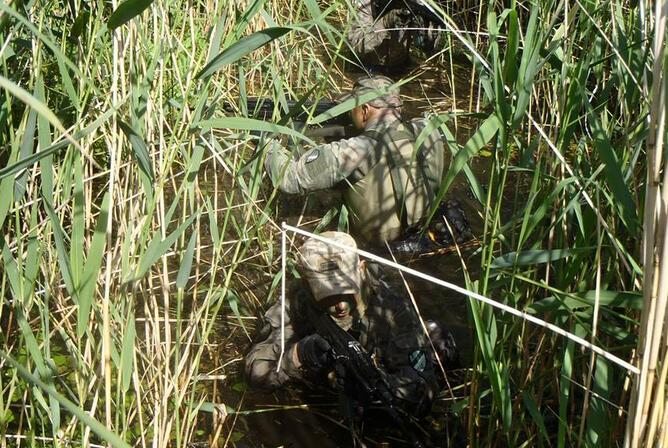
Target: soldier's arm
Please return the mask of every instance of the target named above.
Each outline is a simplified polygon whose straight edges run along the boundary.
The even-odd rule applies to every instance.
[[[374,50],[381,45],[386,38],[390,35],[385,29],[385,25],[383,21],[373,17],[373,13],[372,0],[354,0],[354,16],[351,21],[351,27],[348,33],[348,40],[351,46],[356,53],[363,54]]]
[[[278,363],[281,351],[280,303],[277,303],[268,310],[266,314],[267,327],[262,333],[267,335],[265,339],[253,345],[245,359],[245,371],[250,384],[255,387],[274,389],[293,381],[298,381],[302,379],[302,372],[295,350],[298,340],[287,312],[285,318],[285,353],[282,360],[281,367],[277,372]]]
[[[300,194],[332,187],[348,177],[365,159],[369,150],[373,145],[373,140],[365,136],[351,138],[317,146],[306,152],[297,159],[293,159],[290,153],[277,142],[274,142],[267,156],[265,166],[274,186],[287,193]]]

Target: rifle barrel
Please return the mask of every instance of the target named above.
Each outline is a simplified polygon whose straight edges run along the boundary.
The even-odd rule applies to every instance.
[[[323,99],[318,101],[302,100],[298,101],[292,100],[286,100],[287,111],[280,103],[278,105],[273,99],[264,97],[248,97],[246,101],[246,107],[249,115],[259,119],[266,120],[271,119],[275,111],[281,120],[287,117],[291,118],[294,122],[305,123],[310,118],[315,117],[327,111],[338,104],[337,102]],[[348,114],[341,114],[322,123],[324,126],[335,125],[345,126],[351,124],[350,118]],[[225,102],[224,109],[228,112],[232,112],[236,109],[230,104]]]

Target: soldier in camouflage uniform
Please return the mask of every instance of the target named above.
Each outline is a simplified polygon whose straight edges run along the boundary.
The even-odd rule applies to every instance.
[[[357,80],[350,96],[358,98],[373,91],[380,96],[351,110],[352,122],[362,132],[358,136],[314,147],[295,160],[287,150],[274,141],[270,148],[265,165],[275,187],[286,193],[300,194],[341,185],[345,189],[344,202],[350,214],[350,229],[353,234],[374,245],[400,238],[408,228],[416,227],[429,211],[441,182],[444,166],[444,144],[438,129],[428,135],[417,149],[414,143],[426,125],[426,119],[401,120],[402,99],[392,80],[383,76],[367,76]]]
[[[299,250],[302,280],[294,283],[286,302],[285,329],[285,352],[280,369],[277,369],[281,348],[281,318],[280,303],[275,304],[265,313],[266,324],[261,333],[261,341],[253,346],[246,358],[245,369],[251,385],[273,389],[292,383],[328,384],[332,366],[328,362],[329,343],[317,333],[308,320],[306,307],[314,306],[328,313],[339,326],[353,335],[386,373],[386,378],[400,408],[413,415],[422,415],[428,411],[438,387],[428,341],[421,328],[416,314],[409,300],[396,295],[378,275],[377,266],[367,266],[354,252],[333,247],[315,239],[308,239]],[[326,232],[321,235],[334,240],[343,245],[355,248],[355,241],[347,234],[339,232]]]
[[[361,60],[365,66],[378,68],[386,73],[399,71],[405,68],[409,58],[410,47],[413,43],[423,49],[427,55],[431,54],[435,48],[439,47],[440,32],[435,30],[440,21],[416,0],[352,0],[353,14],[350,21],[351,27],[348,33],[348,41],[352,49]]]

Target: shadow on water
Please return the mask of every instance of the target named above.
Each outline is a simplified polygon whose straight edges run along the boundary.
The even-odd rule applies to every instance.
[[[217,446],[254,447],[342,447],[353,446],[349,428],[345,427],[334,396],[293,390],[270,393],[246,388],[243,378],[243,355],[251,343],[233,315],[219,317],[219,332],[226,337],[220,348],[220,358],[232,359],[225,368],[225,380],[216,382],[211,401],[222,403],[237,412],[227,415],[219,438],[213,443]],[[405,278],[416,299],[423,318],[439,320],[452,332],[459,347],[463,366],[471,366],[473,349],[472,328],[468,320],[468,301],[462,295],[417,278]],[[453,85],[449,77],[441,75],[444,70],[436,66],[428,69],[402,88],[402,93],[406,98],[404,114],[407,118],[421,115],[423,110],[436,110],[465,109],[469,105],[457,107],[451,99]],[[310,195],[306,198],[297,196],[281,195],[278,202],[279,219],[312,230],[316,222],[340,203],[340,194],[334,190]],[[472,278],[476,278],[475,267],[480,266],[472,248],[462,252],[462,259],[455,253],[433,256],[412,261],[411,267],[457,285],[464,285],[463,268],[469,269]],[[448,442],[459,422],[450,415],[451,393],[443,392],[427,420],[430,432],[435,433],[434,446],[460,446]],[[482,230],[480,206],[472,199],[467,182],[463,177],[456,180],[447,197],[459,200],[470,221],[474,235],[480,235]],[[368,447],[381,446],[396,447],[409,446],[388,432],[387,418],[370,419],[370,427],[365,429],[365,435],[370,437]],[[486,179],[489,161],[482,157],[473,161],[471,169],[479,179]],[[457,124],[457,137],[461,144],[466,141],[474,125],[463,118]],[[209,415],[203,417],[201,427],[210,428],[201,435],[209,446],[216,426]],[[391,283],[403,292],[406,288],[399,274],[389,272]],[[460,372],[449,379],[452,387],[456,387],[465,374]],[[211,359],[211,371],[219,371],[221,360]],[[245,325],[252,334],[255,321],[250,318]],[[467,393],[460,387],[454,396],[463,397]],[[468,75],[457,77],[462,82],[468,82]],[[338,217],[328,227],[335,228]],[[257,296],[261,298],[262,292],[257,290]],[[267,286],[254,285],[259,289]]]

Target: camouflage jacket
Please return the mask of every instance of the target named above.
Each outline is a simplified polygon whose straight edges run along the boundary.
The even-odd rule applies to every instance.
[[[351,24],[347,35],[348,41],[352,49],[365,65],[380,66],[389,71],[396,70],[407,62],[411,45],[417,45],[428,55],[433,53],[435,49],[441,48],[442,33],[436,30],[442,25],[440,20],[431,20],[419,12],[425,12],[425,8],[418,8],[419,1],[399,2],[392,0],[353,0],[353,14],[347,22]],[[400,4],[404,7],[397,8],[395,4]]]
[[[400,236],[402,228],[416,223],[431,205],[433,194],[439,187],[444,167],[444,145],[439,130],[434,130],[425,137],[416,152],[410,140],[416,141],[427,125],[427,119],[415,119],[405,123],[393,114],[388,114],[368,124],[362,135],[314,147],[296,159],[277,142],[273,143],[266,160],[265,165],[275,186],[286,193],[300,194],[332,187],[340,183],[346,188],[345,202],[351,214],[351,230],[355,235],[373,243],[392,240]],[[390,182],[390,171],[387,154],[391,154],[409,171],[401,170],[401,180]],[[407,186],[403,193],[409,222],[399,217],[402,207],[391,182]]]
[[[367,304],[363,315],[354,317],[349,333],[354,336],[387,374],[387,379],[399,406],[408,412],[420,415],[427,411],[438,388],[428,341],[422,330],[415,312],[409,300],[394,293],[386,282],[367,274],[366,286]],[[315,384],[327,385],[326,372],[312,372],[295,366],[290,355],[294,347],[302,338],[316,332],[305,317],[304,306],[312,306],[308,303],[313,300],[307,287],[302,286],[301,282],[296,282],[291,289],[292,294],[286,299],[285,332],[285,353],[280,370],[276,371],[281,349],[281,323],[280,302],[273,305],[265,314],[266,325],[260,333],[261,341],[253,345],[246,357],[245,371],[252,386],[273,389],[292,383]]]

